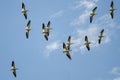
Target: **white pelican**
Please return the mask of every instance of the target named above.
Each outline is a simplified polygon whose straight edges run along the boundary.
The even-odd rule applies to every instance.
[[[28,40],[29,34],[30,29],[31,31],[30,26],[31,21],[29,20],[25,29],[26,33],[26,37]]]
[[[15,64],[13,60],[11,66],[11,70],[13,73],[14,77],[16,77],[16,72],[17,68],[15,68]]]
[[[100,44],[102,39],[104,36],[103,35],[104,29],[102,29],[99,36],[98,37],[98,43]]]
[[[67,57],[71,60],[71,58],[68,48],[64,42],[63,43],[63,53],[65,53]]]
[[[89,41],[87,36],[85,36],[85,43],[86,47],[88,50],[89,52],[90,48],[90,45],[88,44],[91,44]]]
[[[42,33],[47,41],[48,41],[48,37],[50,33],[51,28],[50,27],[50,20],[47,25],[47,28],[43,22],[42,27]]]
[[[114,6],[114,2],[112,0],[110,7],[109,11],[110,11],[111,18],[113,19],[114,17],[114,9],[115,11]]]
[[[22,10],[21,10],[25,18],[26,20],[27,18],[27,11],[29,11],[25,9],[25,5],[22,1]]]
[[[49,32],[48,34],[47,29],[44,23],[42,25],[42,33],[47,41],[48,41],[48,36]]]
[[[93,17],[96,13],[95,12],[97,8],[96,6],[92,11],[90,15],[90,23],[92,23]]]

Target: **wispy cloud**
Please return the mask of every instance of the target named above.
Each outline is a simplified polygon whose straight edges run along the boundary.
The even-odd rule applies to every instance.
[[[75,34],[77,34],[76,37],[75,36],[72,40],[74,44],[73,45],[73,51],[76,52],[81,51],[82,54],[84,51],[87,51],[86,46],[85,48],[84,41],[85,35],[87,35],[90,42],[91,42],[90,47],[91,45],[91,49],[95,47],[96,47],[100,46],[98,44],[98,36],[101,30],[99,26],[96,24],[94,24],[90,26],[86,29],[78,29]],[[106,43],[110,42],[110,36],[108,36],[104,37],[104,39],[102,40],[102,44],[106,44]],[[108,33],[107,32],[103,35],[107,35]]]
[[[84,10],[80,16],[72,21],[71,24],[72,25],[76,25],[85,24],[86,21],[89,17],[89,15],[91,11],[91,9],[97,5],[96,2],[97,4],[98,0],[82,0],[76,3],[78,4],[75,6],[76,9],[79,8],[83,9],[84,7]]]
[[[102,40],[102,44],[106,44],[110,42],[111,41],[111,37],[114,33],[114,29],[113,29],[115,26],[116,25],[114,21],[111,20],[108,14],[106,14],[96,20],[96,22],[92,24],[88,25],[89,26],[81,29],[80,28],[76,30],[74,34],[76,35],[73,37],[73,41],[75,44],[73,46],[73,50],[74,52],[78,52],[79,51],[80,53],[80,50],[83,55],[84,51],[87,51],[85,46],[84,43],[84,39],[85,35],[87,35],[89,40],[91,43],[91,49],[99,46],[98,41],[98,35],[99,35],[101,30],[104,29],[105,31],[104,32],[104,36],[105,36]],[[104,19],[104,24],[103,22]]]
[[[82,0],[78,2],[75,2],[78,4],[74,7],[77,8],[85,7],[86,9],[90,9],[94,6],[95,6],[98,1],[99,0]]]
[[[120,67],[114,67],[111,72],[112,74],[116,75],[120,75]]]
[[[52,42],[46,46],[45,52],[47,55],[48,56],[53,52],[59,49],[60,45],[60,42],[58,41],[54,41],[56,42]]]
[[[59,11],[54,13],[55,14],[50,15],[50,18],[54,18],[62,16],[64,11],[62,10]]]
[[[88,18],[89,16],[89,11],[87,10],[85,10],[79,17],[73,20],[70,24],[73,25],[77,25],[84,24]]]

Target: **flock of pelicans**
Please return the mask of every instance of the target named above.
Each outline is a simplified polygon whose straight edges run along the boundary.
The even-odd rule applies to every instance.
[[[70,47],[72,43],[73,44],[72,42],[71,44],[71,36],[69,36],[68,39],[67,43],[64,43],[63,41],[63,53],[65,53],[67,57],[71,60],[70,51],[71,51]],[[47,27],[43,22],[42,27],[42,33],[47,41],[48,41],[48,39],[50,32],[51,28],[50,27],[50,20],[47,25]],[[112,20],[114,16],[114,9],[115,11],[114,6],[113,0],[112,2],[111,0],[111,4],[109,9]],[[29,36],[29,32],[31,29],[30,30],[30,25],[31,21],[29,20],[25,29],[26,33],[26,37],[28,40]],[[29,10],[26,10],[25,5],[26,4],[22,3],[22,10],[21,10],[25,18],[26,20],[27,18],[27,11]],[[16,77],[16,73],[17,67],[16,69],[15,64],[13,60],[12,62],[11,69],[13,73],[14,77]],[[90,23],[92,23],[94,15],[97,14],[95,12],[97,8],[98,7],[95,7],[90,14]],[[89,41],[87,36],[85,36],[85,43],[83,44],[85,44],[88,51],[90,50],[90,45],[91,43]],[[104,36],[103,37],[104,29],[102,29],[98,37],[98,44],[100,44],[102,39]]]

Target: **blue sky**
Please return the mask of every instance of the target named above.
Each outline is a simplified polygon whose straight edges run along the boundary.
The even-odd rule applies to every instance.
[[[10,1],[4,0],[0,4],[0,22],[1,26],[0,33],[0,71],[0,80],[57,80],[120,80],[120,57],[119,59],[120,54],[119,39],[120,29],[119,16],[120,10],[119,6],[120,0],[114,0],[114,5],[115,9],[115,15],[113,21],[109,14],[109,7],[112,0],[48,0],[18,0],[20,1],[14,0]],[[72,39],[73,45],[71,46],[72,50],[70,53],[72,57],[71,61],[67,58],[63,52],[62,45],[63,42],[66,42],[69,35],[71,35]],[[46,24],[50,19],[52,28],[48,41],[46,41],[42,34],[42,23]],[[10,70],[12,60],[14,60],[17,68],[20,68],[17,72],[17,78],[15,78]],[[93,23],[89,24],[89,15],[91,11],[96,5],[98,7],[96,11],[97,15],[94,16]],[[25,34],[25,27],[27,24],[28,20],[31,20],[31,30],[29,35],[29,39],[27,41]],[[28,11],[28,18],[26,21],[21,12],[21,5],[23,1]],[[84,37],[86,34],[91,42],[92,42],[90,51],[88,51],[84,45]],[[98,36],[101,29],[105,29],[104,36],[101,44],[99,46],[97,43]]]

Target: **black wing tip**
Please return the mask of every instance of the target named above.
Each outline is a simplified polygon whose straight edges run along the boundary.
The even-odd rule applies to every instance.
[[[90,17],[90,23],[92,23],[92,17]]]
[[[85,41],[87,39],[87,35],[85,35]]]
[[[102,43],[101,42],[100,38],[98,41],[98,44]]]
[[[50,25],[50,20],[48,22]]]
[[[90,51],[90,49],[91,48],[87,47],[88,51]]]
[[[31,20],[29,20],[28,22],[30,25],[31,21]]]
[[[48,37],[46,36],[44,36],[46,40],[47,41],[48,41]]]
[[[22,2],[22,6],[24,6],[24,2]]]
[[[27,19],[27,14],[24,14],[25,19]]]
[[[45,26],[44,22],[43,24],[42,22],[42,28],[46,27]]]
[[[91,10],[94,11],[97,9],[97,6],[93,8],[95,9]]]
[[[16,78],[17,77],[16,73],[13,72],[14,77]]]
[[[12,61],[12,64],[14,64],[14,61]]]
[[[97,6],[94,8],[97,9]]]
[[[69,35],[68,40],[68,42],[71,38],[71,35]]]
[[[66,56],[70,59],[68,60],[72,60],[71,56],[69,55]]]
[[[28,39],[28,34],[26,32],[26,39]]]
[[[104,30],[104,29],[102,29],[101,31],[103,34]]]
[[[51,26],[50,25],[50,21],[48,21],[47,27]]]
[[[65,48],[65,43],[63,41],[63,48]]]

